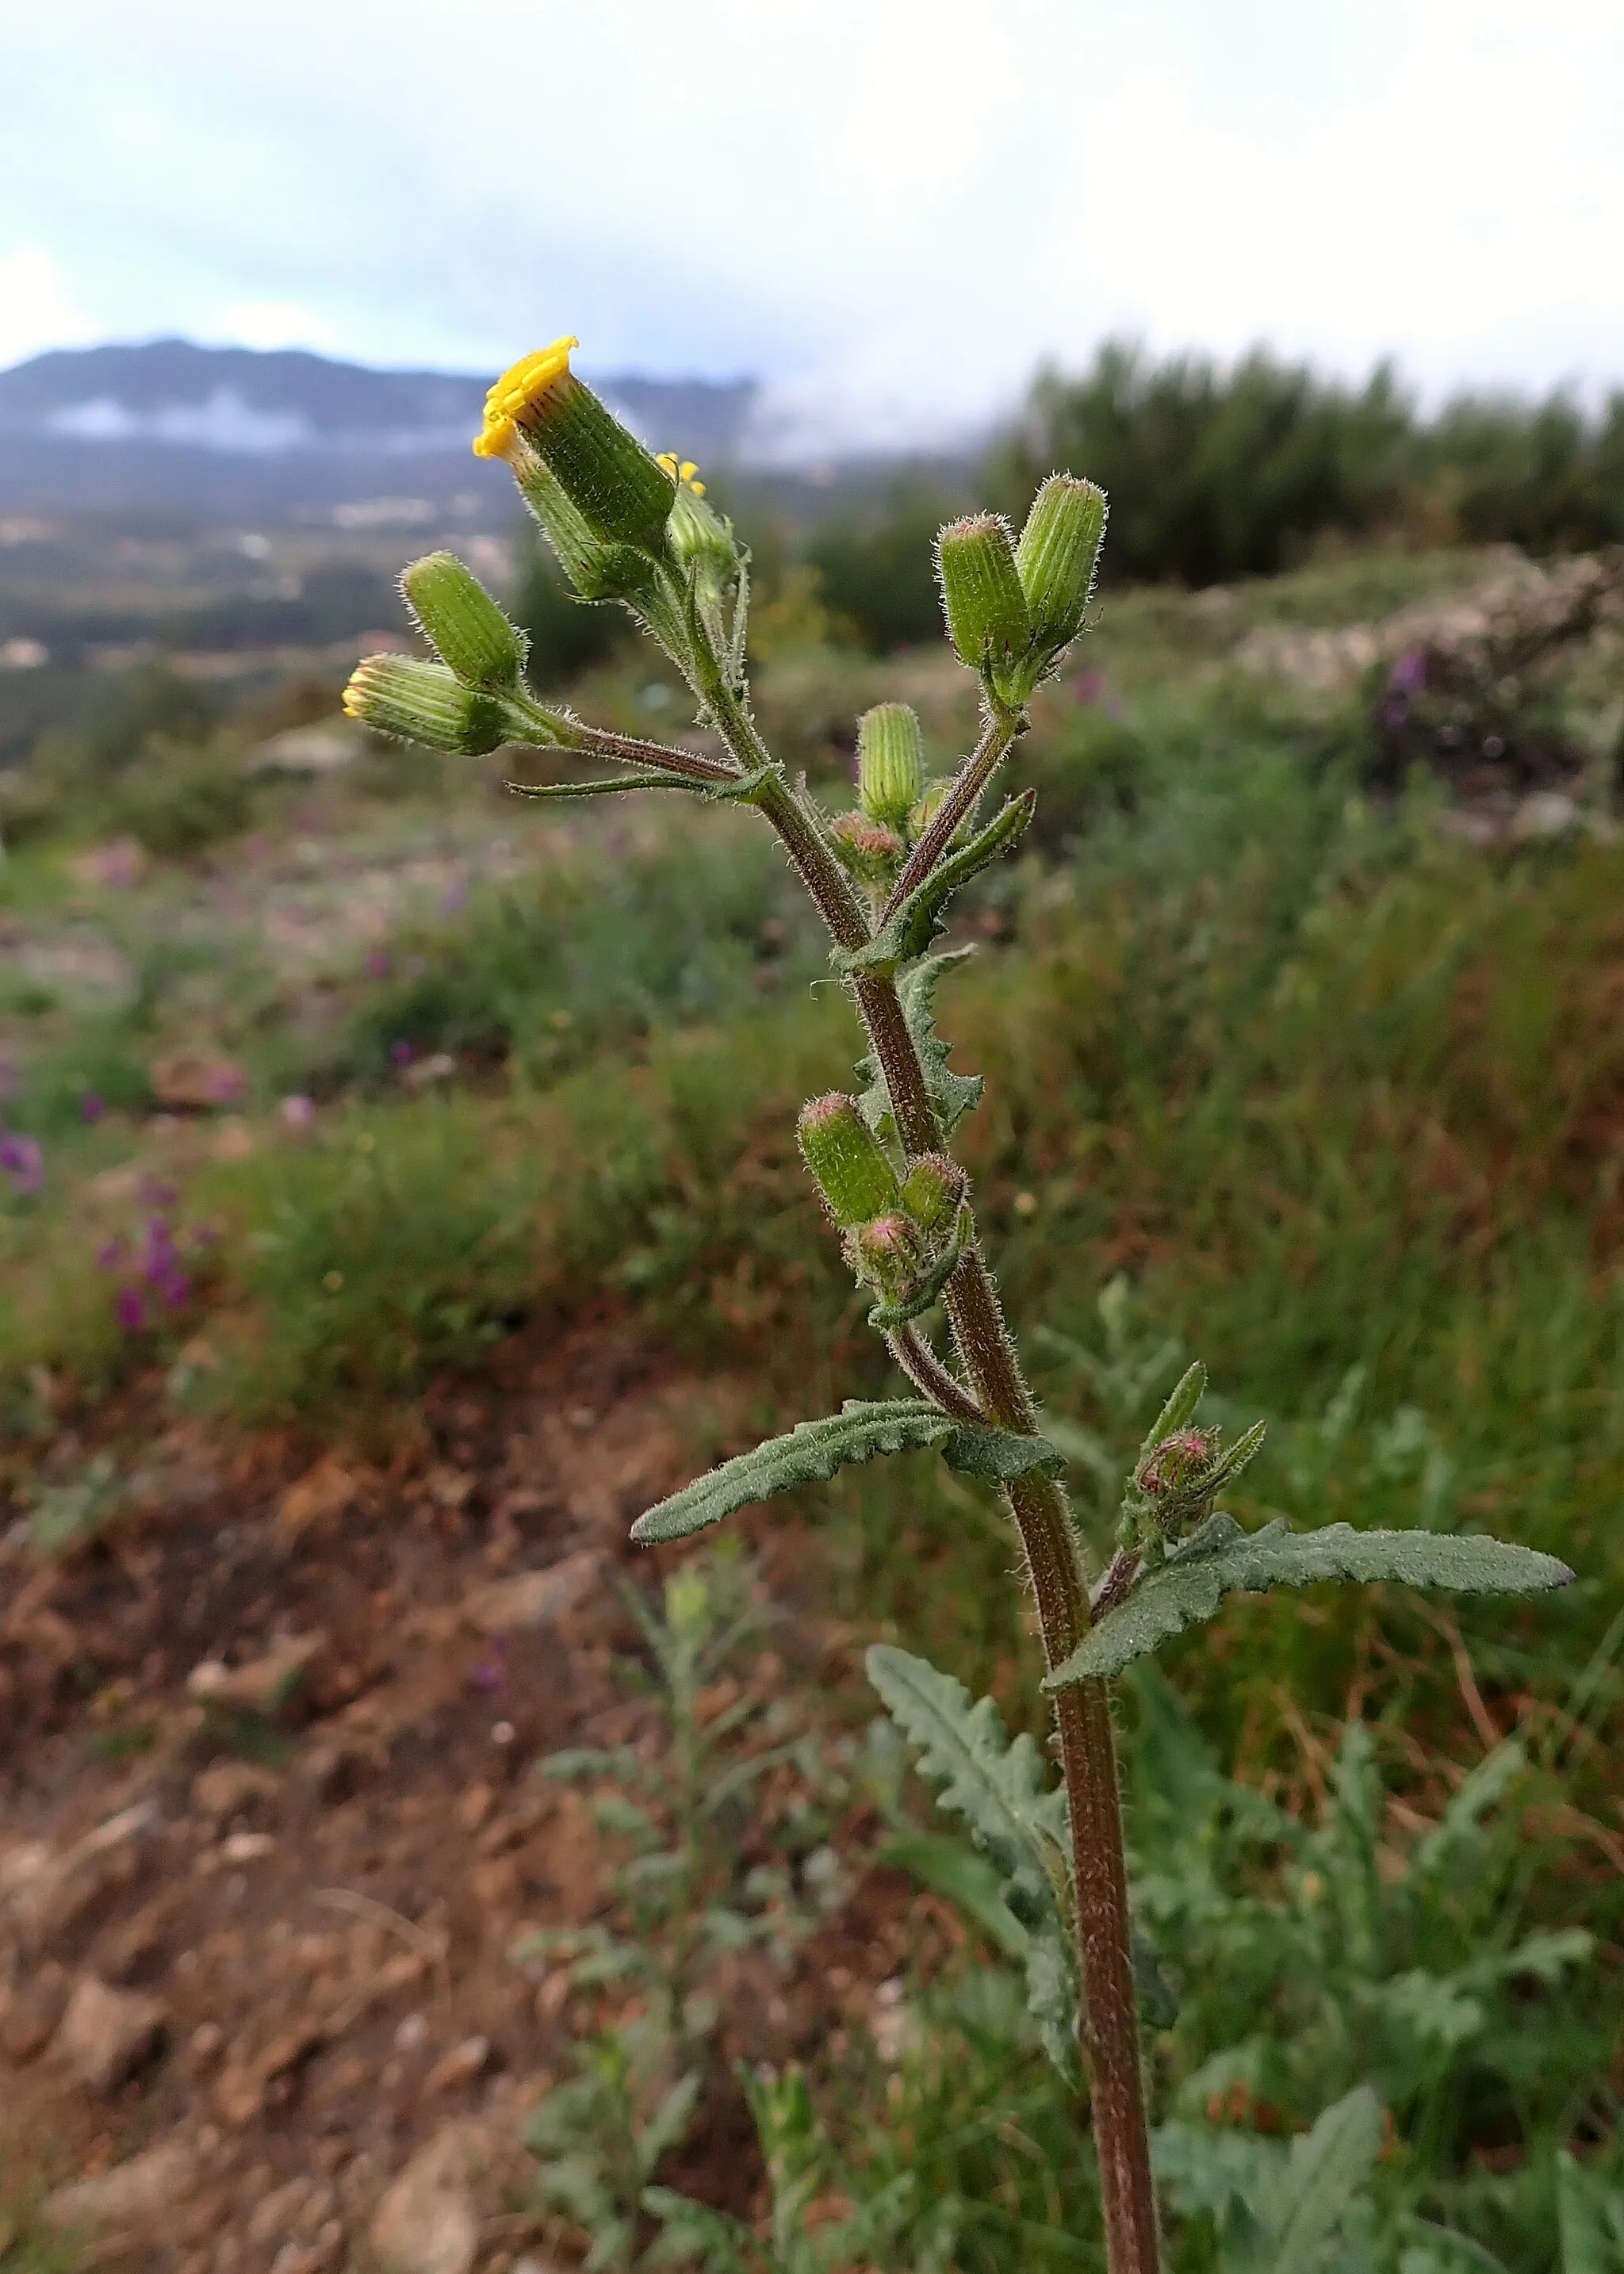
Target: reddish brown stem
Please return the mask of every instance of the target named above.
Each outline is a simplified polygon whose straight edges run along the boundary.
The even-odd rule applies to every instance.
[[[1143,2082],[1119,1789],[1108,1690],[1101,1681],[1086,1681],[1059,1691],[1055,1709],[1070,1818],[1082,1996],[1082,2036],[1088,2065],[1110,2274],[1159,2274],[1159,2244]],[[1060,1483],[1033,1470],[1007,1488],[1032,1579],[1046,1665],[1051,1670],[1072,1654],[1092,1623],[1071,1514]],[[974,1401],[988,1419],[1021,1434],[1036,1430],[1036,1412],[1004,1322],[993,1280],[972,1246],[944,1292]],[[862,978],[853,990],[885,1081],[901,1142],[910,1156],[937,1148],[941,1135],[919,1058],[892,979]],[[821,833],[783,785],[771,784],[760,800],[840,947],[850,949],[870,937],[870,923]],[[894,900],[925,873],[978,794],[1022,721],[992,719],[932,827],[916,847]],[[720,722],[741,767],[758,765],[766,754],[741,705]]]

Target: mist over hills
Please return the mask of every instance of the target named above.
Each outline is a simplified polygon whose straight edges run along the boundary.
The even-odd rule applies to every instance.
[[[180,338],[44,353],[0,373],[0,513],[65,513],[89,516],[174,513],[201,521],[329,520],[336,509],[421,500],[465,521],[504,525],[515,517],[513,486],[502,469],[475,460],[471,451],[490,375],[373,369],[303,351],[201,347]],[[744,444],[758,392],[755,381],[661,380],[620,373],[593,380],[623,416],[652,443],[714,461],[735,458]]]

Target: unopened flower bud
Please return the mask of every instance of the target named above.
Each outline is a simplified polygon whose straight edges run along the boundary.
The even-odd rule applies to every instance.
[[[467,755],[487,754],[509,740],[534,738],[525,734],[525,723],[503,697],[468,685],[443,665],[386,653],[364,659],[357,666],[344,693],[344,714],[385,734],[448,752]]]
[[[858,722],[858,795],[863,809],[873,822],[901,831],[920,795],[924,782],[923,742],[918,718],[910,707],[902,703],[884,703],[870,710]]]
[[[1031,645],[1031,629],[1008,524],[1000,515],[978,514],[948,524],[940,532],[936,545],[939,575],[949,636],[961,659],[973,670],[988,669],[996,686],[1007,681]]]
[[[411,611],[448,666],[467,684],[500,692],[516,689],[525,663],[528,642],[459,559],[442,550],[410,564],[401,576],[401,590]]]
[[[902,1292],[917,1276],[920,1260],[918,1235],[909,1219],[899,1214],[887,1214],[862,1225],[856,1232],[854,1243],[857,1265],[863,1275],[885,1293]]]
[[[803,1153],[835,1224],[846,1229],[857,1226],[896,1209],[898,1184],[891,1162],[865,1120],[854,1098],[841,1093],[832,1093],[808,1103],[798,1118],[797,1134]]]
[[[850,811],[838,816],[829,825],[833,848],[849,871],[862,882],[880,885],[891,882],[907,851],[902,838],[892,829],[868,818],[863,812]]]
[[[1163,1439],[1140,1465],[1135,1479],[1141,1491],[1153,1501],[1171,1498],[1198,1484],[1203,1472],[1209,1466],[1219,1446],[1215,1433],[1190,1427]]]
[[[963,1201],[967,1186],[965,1171],[946,1154],[932,1153],[920,1156],[910,1166],[902,1186],[902,1205],[910,1217],[929,1234],[939,1234],[951,1224]]]
[[[1023,530],[1015,558],[1039,646],[1052,656],[1080,630],[1093,588],[1105,531],[1107,508],[1105,492],[1093,483],[1056,472],[1039,487]]]
[[[626,544],[653,553],[660,548],[678,484],[586,385],[570,372],[569,357],[578,340],[565,336],[512,365],[488,391],[483,426],[473,446],[476,456],[512,458],[521,442],[527,443],[557,479],[592,537],[603,542]]]
[[[697,478],[697,468],[692,461],[679,461],[674,454],[661,454],[655,463],[676,482],[676,493],[665,531],[670,550],[681,566],[697,568],[701,588],[717,595],[726,591],[738,574],[738,551],[729,523],[706,502],[705,485]]]

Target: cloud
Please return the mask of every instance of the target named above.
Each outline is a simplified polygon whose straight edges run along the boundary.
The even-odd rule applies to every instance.
[[[46,349],[84,344],[96,338],[96,327],[72,294],[60,262],[38,245],[24,245],[0,258],[0,368]]]
[[[235,300],[223,306],[204,336],[255,350],[300,349],[330,351],[341,346],[337,328],[330,322],[294,300]]]
[[[156,331],[321,345],[367,360],[497,369],[530,340],[578,331],[585,369],[764,375],[809,421],[924,440],[990,413],[1047,353],[1076,365],[1114,331],[1234,354],[1258,338],[1352,373],[1391,350],[1424,383],[1624,377],[1624,271],[1613,247],[1624,182],[1616,94],[1624,74],[1624,11],[1607,0],[1379,0],[1322,10],[1292,0],[1147,0],[1129,10],[1099,0],[734,0],[483,1],[476,17],[431,0],[59,0],[7,30],[11,108],[0,230],[55,263],[63,320],[27,339]]]

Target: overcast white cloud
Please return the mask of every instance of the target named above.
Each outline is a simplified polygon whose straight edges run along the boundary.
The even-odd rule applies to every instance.
[[[767,0],[246,0],[228,12],[214,0],[60,0],[8,26],[8,151],[0,179],[0,359],[51,344],[173,331],[259,345],[298,342],[366,359],[482,368],[566,328],[582,335],[584,367],[761,373],[805,412],[891,435],[976,419],[1014,393],[1042,355],[1079,362],[1110,332],[1233,353],[1258,338],[1354,373],[1388,351],[1423,385],[1624,381],[1624,10],[1613,0],[820,0],[816,8]]]

